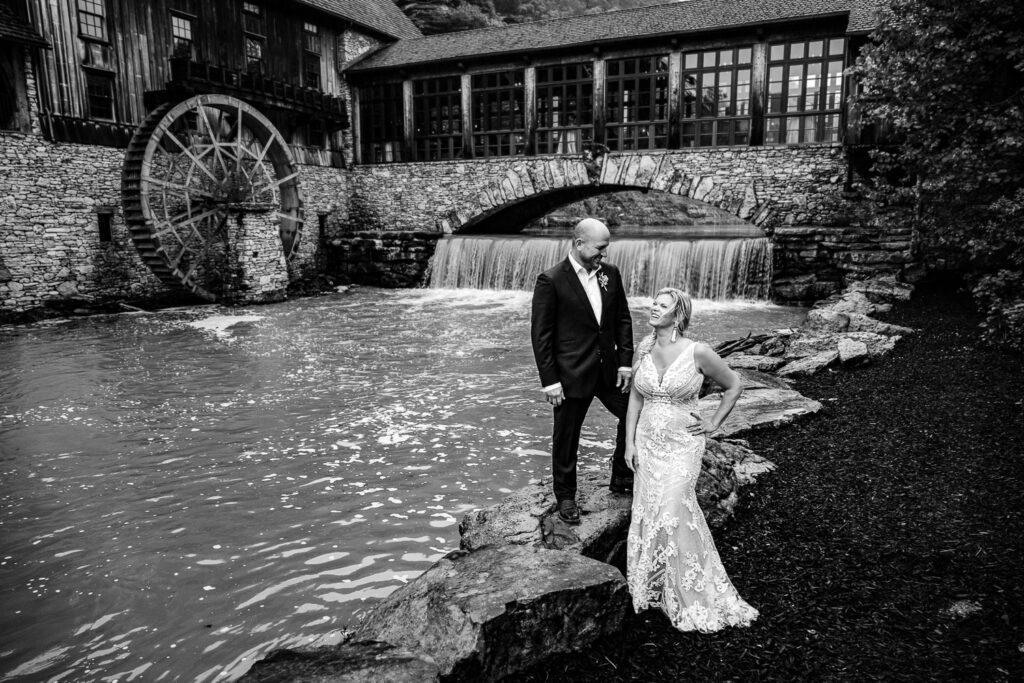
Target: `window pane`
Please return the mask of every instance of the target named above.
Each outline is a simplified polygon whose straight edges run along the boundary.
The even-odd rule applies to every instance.
[[[842,55],[844,50],[844,39],[839,38],[829,40],[829,45],[828,54],[831,56],[835,56]]]

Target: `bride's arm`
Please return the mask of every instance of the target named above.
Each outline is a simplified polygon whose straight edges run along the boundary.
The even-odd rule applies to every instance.
[[[632,386],[627,411],[625,425],[625,451],[624,455],[627,465],[631,471],[635,471],[637,463],[635,461],[636,455],[635,434],[639,416],[644,403],[643,396],[639,393],[634,382]]]
[[[730,368],[718,354],[706,344],[700,343],[694,349],[694,356],[697,367],[703,374],[713,380],[724,388],[719,406],[710,420],[702,420],[702,424],[694,425],[702,428],[696,433],[705,432],[709,433],[719,429],[733,409],[742,392],[742,382],[738,374]]]

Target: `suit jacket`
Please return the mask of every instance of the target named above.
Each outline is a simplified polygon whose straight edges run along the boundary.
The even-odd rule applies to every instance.
[[[568,258],[538,276],[532,301],[531,338],[542,387],[560,382],[567,397],[593,396],[601,375],[613,387],[618,367],[631,367],[633,356],[632,322],[620,273],[613,264],[601,264],[599,275],[607,275],[607,287],[600,287],[602,302],[602,319],[599,325],[585,291]]]

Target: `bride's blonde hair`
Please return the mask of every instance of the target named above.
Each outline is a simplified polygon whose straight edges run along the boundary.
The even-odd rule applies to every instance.
[[[655,298],[662,295],[669,295],[674,301],[674,306],[672,310],[675,317],[677,330],[680,334],[685,332],[689,325],[692,312],[692,302],[690,296],[685,292],[676,288],[667,287],[660,290],[656,293]]]

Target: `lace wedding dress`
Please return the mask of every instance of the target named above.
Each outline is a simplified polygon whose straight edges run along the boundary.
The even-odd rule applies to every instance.
[[[698,411],[698,394],[703,378],[696,367],[692,342],[664,372],[660,378],[650,353],[653,339],[647,338],[640,346],[634,374],[635,387],[645,399],[635,432],[638,457],[627,550],[627,579],[635,611],[657,606],[666,613],[674,627],[683,631],[713,632],[728,626],[748,626],[759,613],[740,597],[726,574],[705,519],[696,499],[695,486],[700,472],[705,443],[705,437],[691,435],[685,428],[695,420],[689,413]]]

